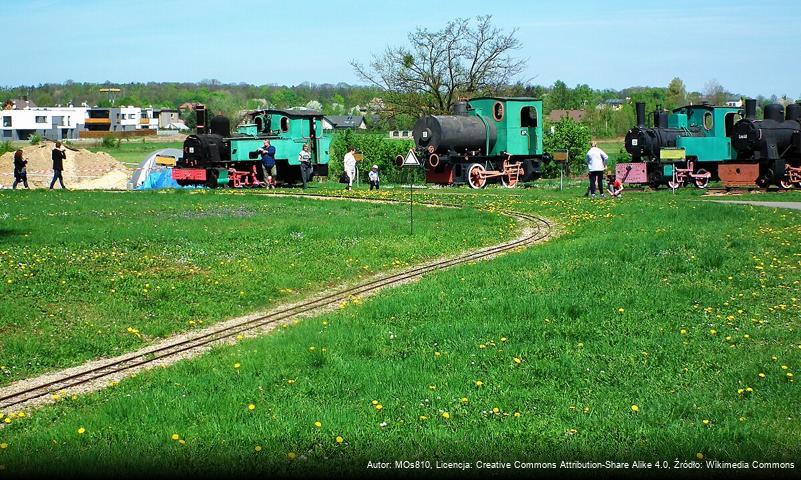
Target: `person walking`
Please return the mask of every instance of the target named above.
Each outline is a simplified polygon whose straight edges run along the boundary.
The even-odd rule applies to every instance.
[[[66,157],[66,153],[62,146],[61,142],[56,142],[53,150],[52,151],[52,158],[54,175],[49,188],[52,190],[57,180],[58,180],[62,188],[65,189],[62,173],[63,171],[63,161]]]
[[[23,158],[23,150],[19,149],[15,152],[13,161],[14,165],[14,180],[12,188],[15,189],[21,181],[26,189],[30,189],[27,180],[26,164],[29,162]]]
[[[356,164],[356,160],[354,154],[356,150],[353,146],[348,147],[348,151],[344,157],[343,162],[344,171],[348,177],[348,184],[346,188],[348,190],[352,190],[352,185],[355,178]]]
[[[300,170],[303,187],[304,191],[307,186],[307,182],[311,179],[313,168],[311,162],[312,157],[307,144],[304,144],[300,153],[299,154],[298,159],[300,166]]]
[[[604,151],[597,146],[597,142],[592,141],[591,146],[586,155],[586,162],[588,167],[589,177],[589,184],[591,197],[595,199],[596,193],[596,183],[597,185],[597,190],[602,198],[604,197],[603,182],[603,174],[606,168],[608,156]]]
[[[269,188],[274,188],[275,184],[275,179],[277,172],[275,156],[276,152],[276,148],[270,144],[270,140],[264,140],[263,147],[258,150],[258,152],[261,156],[261,158],[265,176],[266,176],[265,180],[267,183]]]
[[[368,174],[369,181],[370,185],[371,192],[374,188],[379,191],[379,182],[378,165],[373,165],[371,170]]]

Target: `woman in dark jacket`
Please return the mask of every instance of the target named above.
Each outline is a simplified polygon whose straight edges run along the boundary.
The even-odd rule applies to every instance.
[[[16,189],[17,185],[21,182],[23,183],[25,188],[28,189],[27,176],[26,168],[27,160],[23,160],[23,152],[20,148],[15,152],[14,159],[14,176],[13,189]]]

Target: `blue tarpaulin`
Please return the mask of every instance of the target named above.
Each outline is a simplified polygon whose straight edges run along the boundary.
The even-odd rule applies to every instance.
[[[136,188],[138,190],[144,190],[168,188],[180,188],[180,186],[172,177],[172,168],[165,167],[160,169],[152,169],[141,185]]]

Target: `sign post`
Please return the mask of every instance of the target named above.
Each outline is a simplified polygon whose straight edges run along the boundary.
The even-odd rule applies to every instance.
[[[563,189],[563,179],[564,175],[565,165],[569,159],[569,150],[565,149],[567,150],[562,150],[554,151],[553,160],[560,164],[560,191],[564,190]]]
[[[418,167],[422,165],[419,160],[415,154],[413,149],[410,149],[408,153],[402,162],[401,166],[406,167]],[[410,196],[410,235],[413,235],[413,170],[410,170],[409,176]]]

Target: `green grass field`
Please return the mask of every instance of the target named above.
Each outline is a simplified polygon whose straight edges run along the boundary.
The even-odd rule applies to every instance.
[[[458,267],[262,338],[244,341],[172,367],[143,374],[98,393],[66,400],[16,419],[0,433],[0,461],[10,472],[76,473],[123,468],[127,471],[234,472],[364,471],[367,460],[555,460],[570,459],[663,460],[704,458],[726,460],[796,460],[799,454],[801,397],[794,376],[801,361],[799,285],[801,281],[801,212],[706,203],[694,191],[644,193],[630,192],[621,201],[588,201],[577,187],[564,192],[536,188],[474,192],[462,189],[420,192],[419,198],[472,205],[491,212],[506,206],[559,219],[563,235],[552,242],[488,262]],[[247,201],[252,197],[202,196],[210,212],[218,202]],[[240,287],[224,285],[232,294]]]
[[[89,146],[88,149],[94,152],[104,152],[109,154],[130,168],[136,168],[151,153],[158,150],[168,148],[173,148],[182,149],[182,142],[145,142],[134,140],[127,141],[122,139],[119,147],[113,148],[108,148],[101,145]]]
[[[511,218],[465,210],[417,208],[415,240],[408,238],[408,207],[348,202],[314,201],[227,192],[21,192],[2,191],[0,199],[0,384],[103,356],[123,353],[174,333],[201,328],[216,321],[313,294],[340,283],[466,249],[499,242],[517,233],[517,226]]]

